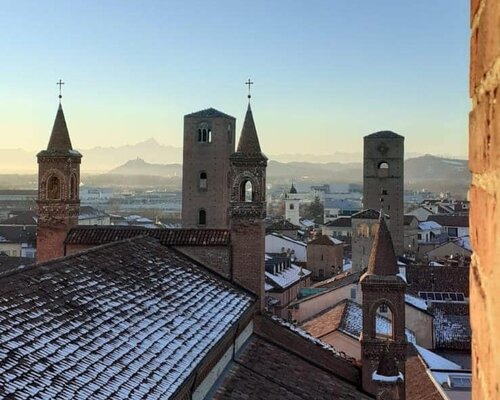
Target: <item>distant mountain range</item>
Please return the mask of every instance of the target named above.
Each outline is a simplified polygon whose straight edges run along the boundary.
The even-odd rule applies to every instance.
[[[89,149],[78,149],[83,155],[83,171],[87,173],[100,173],[108,171],[133,159],[140,158],[154,164],[174,164],[182,162],[182,148],[178,147],[162,145],[153,138],[131,145],[127,145],[112,147],[97,147]],[[287,168],[292,171],[296,168],[302,169],[302,163],[313,164],[317,166],[317,173],[321,170],[331,170],[336,167],[343,169],[342,165],[353,165],[362,161],[362,153],[335,152],[329,155],[319,155],[298,153],[294,154],[266,154],[270,159],[277,162],[290,164]],[[17,173],[33,173],[37,171],[36,153],[20,149],[0,149],[0,174]],[[416,153],[407,153],[405,158],[411,158],[421,155]]]
[[[449,159],[428,155],[412,158],[405,161],[405,187],[415,189],[430,188],[434,190],[441,191],[447,188],[460,188],[461,192],[469,185],[471,177],[467,165],[467,160]],[[268,164],[267,179],[270,183],[281,183],[293,181],[297,183],[311,184],[326,183],[362,183],[362,163],[324,163],[294,162],[284,163],[271,160]],[[104,180],[107,175],[110,179],[116,180],[118,176],[138,176],[164,178],[180,178],[182,173],[182,165],[177,163],[173,164],[157,164],[149,163],[142,159],[135,158],[99,177]]]

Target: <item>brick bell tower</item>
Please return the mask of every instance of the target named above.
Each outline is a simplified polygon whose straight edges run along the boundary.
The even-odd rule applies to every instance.
[[[362,378],[363,388],[369,392],[381,398],[405,400],[405,369],[407,341],[405,334],[405,297],[406,283],[400,275],[390,233],[381,211],[367,270],[361,278],[363,318],[363,330],[361,339],[362,361]],[[392,322],[389,332],[381,332],[376,329],[376,319],[377,313],[387,315]]]
[[[266,178],[267,158],[261,151],[251,108],[249,103],[237,149],[230,157],[230,196],[229,213],[232,250],[232,279],[236,282],[259,296],[260,304],[260,310],[264,309],[265,294],[264,287],[264,272],[265,234],[264,219],[266,215],[266,204],[265,200],[266,188]]]
[[[79,192],[81,155],[77,150],[73,150],[62,107],[60,101],[47,149],[37,153],[39,167],[38,182],[37,216],[37,262],[42,262],[64,255],[64,241],[69,230],[78,224],[79,209],[80,205]]]

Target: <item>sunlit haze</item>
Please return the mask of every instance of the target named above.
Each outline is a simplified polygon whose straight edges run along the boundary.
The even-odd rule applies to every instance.
[[[138,143],[152,137],[163,145],[182,146],[183,115],[204,108],[213,107],[236,117],[239,132],[247,103],[245,80],[251,77],[255,83],[252,88],[252,106],[263,150],[268,154],[296,153],[324,155],[339,152],[361,153],[363,136],[378,130],[389,129],[406,136],[406,152],[441,154],[466,157],[468,89],[468,2],[463,0],[405,1],[248,1],[221,1],[41,1],[3,2],[0,23],[2,29],[0,73],[0,129],[2,133],[1,149],[22,148],[33,152],[46,147],[58,104],[56,81],[63,78],[63,104],[74,148],[82,149]]]

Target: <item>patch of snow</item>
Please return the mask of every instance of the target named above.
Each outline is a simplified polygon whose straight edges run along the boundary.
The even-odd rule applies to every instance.
[[[266,278],[270,280],[281,288],[285,288],[299,281],[303,277],[311,274],[311,271],[300,267],[292,263],[291,266],[282,270],[281,272],[277,272],[276,274],[270,273],[266,271],[265,274]]]
[[[403,274],[399,273],[398,273],[397,276],[402,279],[406,284],[407,282],[406,278]]]
[[[380,375],[375,372],[373,372],[372,375],[372,380],[376,381],[387,382],[391,382],[404,381],[404,377],[402,373],[400,371],[399,374],[396,376],[388,376]]]
[[[424,310],[427,310],[428,308],[426,301],[419,297],[417,297],[407,294],[405,294],[405,302],[410,304],[416,307],[417,308]]]
[[[436,354],[431,351],[424,348],[418,345],[415,345],[418,352],[427,365],[429,369],[437,369],[458,370],[462,370],[461,366],[448,360],[447,359]]]

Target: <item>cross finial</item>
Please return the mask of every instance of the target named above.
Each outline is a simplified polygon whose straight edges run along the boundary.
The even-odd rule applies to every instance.
[[[245,83],[247,86],[248,84],[248,96],[247,96],[250,101],[251,95],[251,85],[255,83],[249,78]]]
[[[59,98],[61,101],[62,95],[62,85],[64,85],[64,83],[60,78],[59,82],[55,83],[58,85],[59,85]]]

